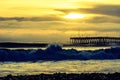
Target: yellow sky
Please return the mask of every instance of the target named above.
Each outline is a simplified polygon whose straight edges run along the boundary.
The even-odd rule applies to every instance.
[[[72,36],[76,36],[85,34],[88,35],[95,35],[93,36],[99,35],[103,35],[107,33],[115,33],[120,34],[120,8],[120,0],[0,0],[0,41],[16,41],[25,42],[23,41],[34,42],[45,42],[63,42],[68,41],[68,39]]]
[[[118,5],[120,4],[120,0],[18,0],[20,1],[14,0],[0,0],[0,7],[1,5],[0,12],[0,16],[5,16],[3,17],[9,16],[7,17],[16,16],[41,16],[43,14],[61,14],[61,13],[54,10],[53,9],[61,8],[65,9],[66,7],[66,9],[77,8],[90,7],[94,4],[118,4]]]

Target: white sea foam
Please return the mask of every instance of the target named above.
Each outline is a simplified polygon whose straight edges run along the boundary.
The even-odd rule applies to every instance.
[[[45,50],[39,49],[35,49],[37,50],[32,49],[28,50],[30,49],[25,50],[23,49],[12,50],[8,49],[0,49],[0,76],[4,76],[9,74],[18,75],[22,74],[22,75],[26,74],[30,74],[49,73],[61,72],[70,73],[77,73],[94,72],[107,72],[105,73],[111,72],[109,73],[116,72],[120,72],[120,47],[109,48],[96,50],[85,50],[67,49],[62,49],[62,47],[58,45],[51,45],[46,49]]]
[[[0,74],[1,76],[5,76],[9,74],[16,75],[25,75],[25,74],[29,75],[33,74],[48,73],[62,72],[69,73],[79,73],[92,72],[107,73],[120,72],[120,60],[89,60],[85,61],[75,60],[66,60],[64,61],[39,61],[34,63],[32,62],[21,62],[17,63],[15,62],[1,62],[0,65]]]

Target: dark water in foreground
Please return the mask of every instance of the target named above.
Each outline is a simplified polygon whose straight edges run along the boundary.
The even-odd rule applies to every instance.
[[[47,74],[33,75],[25,76],[27,75],[21,76],[15,76],[9,75],[5,77],[0,78],[0,80],[120,80],[120,73],[105,74],[103,73],[88,73],[76,74],[72,74],[60,73],[56,73],[54,74]]]

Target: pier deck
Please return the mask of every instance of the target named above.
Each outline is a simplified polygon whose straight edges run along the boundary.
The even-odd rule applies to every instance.
[[[120,45],[120,37],[71,37],[70,40],[71,45],[78,46],[116,46]]]

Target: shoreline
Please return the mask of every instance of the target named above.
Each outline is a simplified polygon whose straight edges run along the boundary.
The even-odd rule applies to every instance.
[[[79,74],[75,73],[77,74],[73,73],[68,73],[70,74],[65,73],[61,73],[47,74],[42,73],[38,75],[20,75],[16,76],[10,75],[12,74],[2,77],[0,77],[0,80],[88,80],[86,79],[91,80],[99,80],[97,79],[102,80],[120,80],[120,73],[118,72],[114,72],[116,73],[81,73]]]

